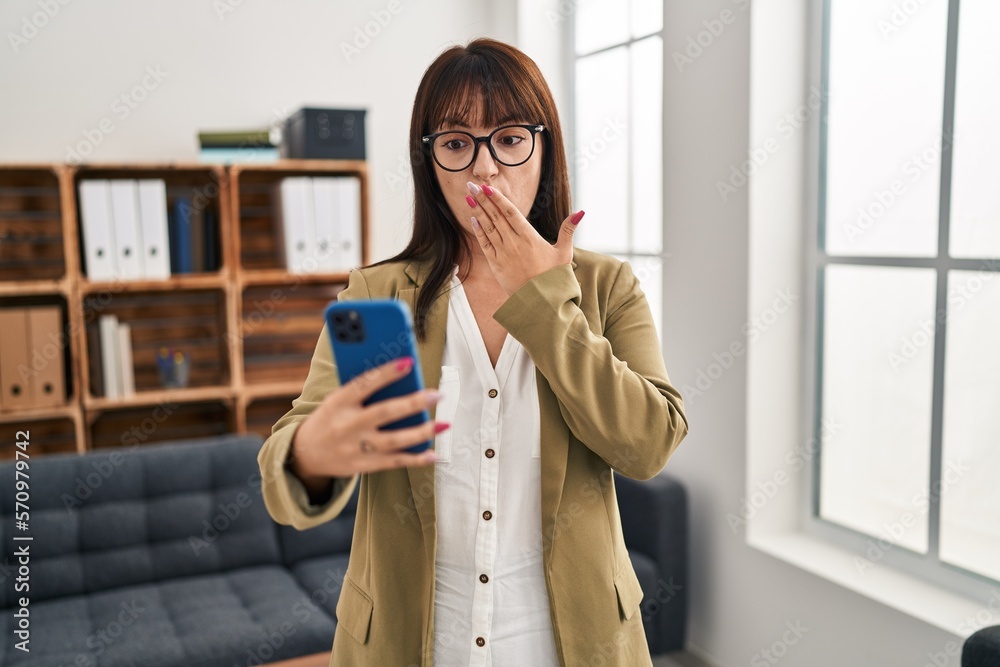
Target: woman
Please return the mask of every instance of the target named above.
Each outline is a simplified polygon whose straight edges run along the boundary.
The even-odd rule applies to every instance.
[[[412,307],[425,388],[435,388],[365,407],[363,399],[409,372],[407,360],[386,364],[340,387],[326,329],[322,330],[302,394],[274,427],[259,456],[266,507],[278,522],[304,530],[337,517],[360,482],[352,549],[338,604],[331,665],[651,665],[639,610],[642,594],[623,541],[612,472],[645,480],[658,473],[688,431],[681,395],[669,382],[649,306],[628,263],[571,246],[582,211],[572,215],[560,121],[548,87],[534,62],[515,48],[495,40],[479,39],[444,51],[424,73],[413,108],[409,143],[416,192],[413,239],[398,256],[352,272],[340,299],[398,298]],[[427,408],[434,417],[429,424],[397,431],[378,431],[378,427]],[[414,455],[400,449],[434,438],[434,449]]]

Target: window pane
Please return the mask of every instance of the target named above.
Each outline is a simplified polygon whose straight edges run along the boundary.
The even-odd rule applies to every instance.
[[[586,53],[615,44],[627,41],[629,37],[628,12],[619,0],[589,0],[575,4],[575,31],[574,40],[576,54]]]
[[[842,266],[826,267],[823,342],[822,414],[826,433],[821,450],[820,509],[821,517],[923,553],[928,545],[926,507],[917,500],[926,493],[929,470],[935,294],[935,273],[930,269]]]
[[[632,249],[656,253],[661,251],[662,239],[662,39],[657,36],[634,43],[631,48],[632,74],[632,217]]]
[[[947,2],[926,2],[898,26],[890,19],[899,0],[858,0],[831,3],[826,200],[826,251],[835,255],[933,256],[937,251],[940,158],[947,12]],[[795,118],[782,121],[792,130]]]
[[[960,6],[960,16],[955,119],[955,146],[953,159],[950,240],[950,255],[957,257],[1000,257],[1000,165],[995,158],[1000,152],[1000,131],[997,126],[997,118],[1000,107],[1000,43],[995,34],[1000,21],[1000,3],[995,0],[963,0]]]
[[[949,274],[949,303],[946,357],[940,554],[942,559],[1000,580],[1000,470],[1000,348],[996,344],[1000,327],[1000,272],[954,271]]]
[[[577,60],[576,67],[576,130],[575,183],[573,209],[585,209],[587,215],[578,233],[578,245],[600,251],[628,251],[626,234],[628,185],[627,178],[628,150],[627,131],[616,132],[628,119],[627,71],[628,65],[627,47],[621,47]]]
[[[663,0],[632,0],[631,7],[631,31],[633,37],[640,37],[651,33],[660,31],[662,28],[662,18]]]

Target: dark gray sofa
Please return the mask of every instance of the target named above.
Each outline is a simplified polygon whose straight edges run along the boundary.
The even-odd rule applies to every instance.
[[[961,667],[1000,667],[1000,625],[982,628],[968,637],[963,644]]]
[[[29,460],[29,531],[15,530],[15,463],[0,463],[0,666],[72,667],[258,665],[331,650],[335,627],[335,610],[350,550],[358,490],[341,517],[305,532],[277,524],[268,515],[260,493],[260,473],[256,459],[262,440],[256,436],[224,436],[195,441],[101,450],[83,455],[50,455]],[[686,611],[686,500],[679,482],[666,477],[642,482],[615,477],[627,546],[646,596],[640,608],[653,654],[683,647]],[[30,654],[16,649],[19,598],[28,594]],[[14,590],[23,573],[16,550],[28,544],[27,592]],[[19,542],[12,537],[26,535],[34,540]]]

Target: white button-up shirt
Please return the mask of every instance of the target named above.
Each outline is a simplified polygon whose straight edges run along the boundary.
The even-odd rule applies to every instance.
[[[502,667],[558,665],[543,567],[540,510],[540,421],[534,363],[518,341],[508,333],[494,368],[455,266],[452,274],[446,335],[439,388],[443,396],[436,409],[436,420],[450,422],[452,427],[435,437],[435,448],[440,457],[435,469],[437,528],[434,663],[440,666],[468,665]]]

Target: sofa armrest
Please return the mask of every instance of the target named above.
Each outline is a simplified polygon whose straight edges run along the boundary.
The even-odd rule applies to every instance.
[[[640,481],[616,474],[615,482],[624,539],[628,550],[640,552],[655,562],[660,577],[656,591],[645,591],[643,606],[644,616],[650,616],[653,624],[651,650],[654,654],[683,648],[686,634],[688,571],[688,507],[686,490],[678,478],[664,472],[648,480]]]
[[[961,667],[993,667],[1000,664],[1000,625],[980,629],[965,640],[962,651],[961,662]]]

